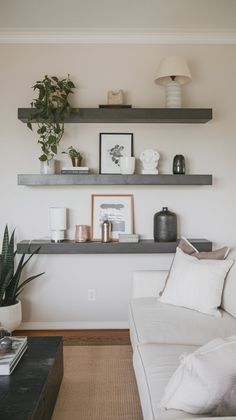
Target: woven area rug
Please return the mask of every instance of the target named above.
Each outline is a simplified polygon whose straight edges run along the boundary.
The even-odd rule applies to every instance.
[[[64,376],[52,419],[53,420],[142,420],[142,417],[137,388],[134,374],[132,366],[132,352],[131,347],[126,345],[120,346],[112,345],[114,346],[64,346]]]

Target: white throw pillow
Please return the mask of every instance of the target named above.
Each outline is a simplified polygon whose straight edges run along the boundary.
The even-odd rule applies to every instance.
[[[196,351],[186,356],[183,356],[179,366],[171,378],[165,389],[164,395],[160,403],[161,408],[182,410],[192,414],[208,414],[213,412],[221,402],[226,394],[233,388],[236,380],[236,335],[226,338],[218,338],[203,346]]]
[[[196,310],[210,315],[221,316],[220,311],[216,309],[221,305],[221,299],[224,282],[226,276],[233,263],[233,260],[200,260],[190,255],[185,254],[181,249],[177,248],[175,256],[170,270],[165,288],[159,300],[161,302]]]

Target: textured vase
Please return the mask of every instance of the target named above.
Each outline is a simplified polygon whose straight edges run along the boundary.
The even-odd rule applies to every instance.
[[[52,159],[48,161],[41,161],[40,166],[40,174],[55,174],[55,161],[56,160]]]
[[[163,207],[161,212],[157,212],[154,216],[154,241],[157,242],[172,242],[177,240],[177,219],[176,214],[170,211],[169,211],[167,207]]]
[[[17,329],[20,325],[22,320],[22,316],[21,301],[18,300],[16,304],[9,306],[4,306],[0,307],[0,327],[5,329],[10,332],[11,332]]]

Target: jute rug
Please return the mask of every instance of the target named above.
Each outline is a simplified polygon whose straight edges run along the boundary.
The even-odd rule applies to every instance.
[[[130,346],[115,346],[64,346],[64,376],[52,419],[53,420],[142,420],[142,417],[137,388],[134,374],[132,366],[132,351]]]

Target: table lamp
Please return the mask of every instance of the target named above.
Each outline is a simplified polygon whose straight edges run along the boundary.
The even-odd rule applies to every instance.
[[[169,56],[161,60],[156,74],[155,83],[165,86],[166,90],[166,108],[181,108],[181,85],[185,84],[191,80],[191,75],[188,66],[186,62],[182,57],[174,56]]]
[[[66,213],[67,209],[63,207],[50,207],[49,210],[49,228],[51,232],[51,241],[54,242],[60,242],[64,240],[65,238],[65,231],[67,227]]]

